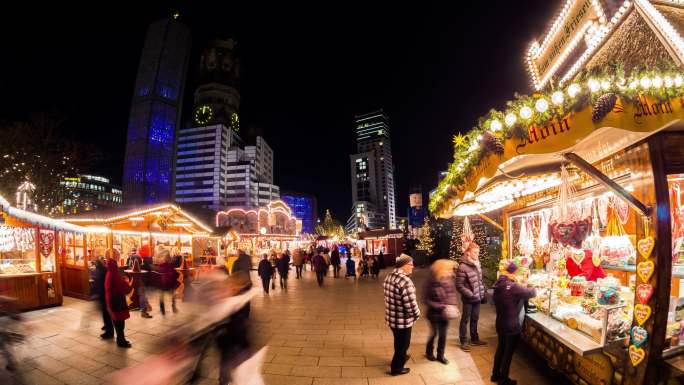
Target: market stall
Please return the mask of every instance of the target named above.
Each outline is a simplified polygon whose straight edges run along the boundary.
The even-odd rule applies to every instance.
[[[472,132],[454,137],[454,162],[436,190],[431,193],[430,211],[439,216],[500,216],[503,230],[502,259],[516,261],[525,273],[520,279],[537,288],[538,296],[531,301],[537,311],[526,316],[523,338],[556,369],[578,384],[649,384],[684,375],[680,355],[684,350],[684,287],[681,282],[684,260],[684,212],[681,207],[684,169],[684,44],[680,30],[684,25],[684,10],[678,2],[635,0],[609,6],[597,1],[567,1],[541,44],[534,42],[526,57],[535,93],[531,96],[520,96],[482,118]]]
[[[91,213],[83,216],[67,217],[64,221],[84,227],[86,232],[66,232],[61,240],[61,246],[64,250],[62,268],[62,274],[64,278],[64,294],[80,298],[88,298],[90,294],[89,271],[90,264],[95,258],[104,257],[106,249],[116,249],[120,251],[122,258],[120,262],[122,266],[133,249],[137,249],[139,254],[152,257],[154,263],[162,263],[157,257],[168,252],[171,256],[182,255],[186,260],[186,264],[191,267],[195,264],[207,263],[221,256],[218,244],[220,237],[211,234],[212,229],[175,205],[167,204],[139,208],[131,211],[112,211]]]
[[[358,235],[359,240],[363,241],[363,246],[365,249],[367,255],[373,255],[378,256],[382,252],[384,260],[384,266],[390,266],[394,265],[395,259],[404,251],[405,245],[405,237],[402,230],[369,230],[371,231],[361,232]]]
[[[65,231],[84,232],[83,228],[12,207],[7,200],[0,196],[0,295],[16,298],[17,310],[27,310],[51,306],[62,305],[62,292],[59,271],[60,261],[56,256],[61,235]]]

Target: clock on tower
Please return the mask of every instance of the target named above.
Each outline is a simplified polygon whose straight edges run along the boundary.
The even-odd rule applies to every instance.
[[[211,107],[206,105],[200,105],[195,109],[194,114],[194,119],[197,124],[203,125],[209,123],[213,118],[214,113]]]

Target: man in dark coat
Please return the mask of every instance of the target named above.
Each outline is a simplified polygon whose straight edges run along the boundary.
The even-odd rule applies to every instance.
[[[521,319],[524,315],[522,309],[525,301],[535,296],[537,292],[532,288],[527,288],[517,283],[515,273],[518,268],[513,262],[509,262],[501,272],[500,276],[493,286],[494,290],[493,298],[496,308],[496,329],[498,337],[498,344],[494,359],[491,381],[503,385],[514,385],[516,382],[508,377],[513,354],[521,333]]]
[[[463,351],[471,351],[467,337],[468,325],[470,326],[470,344],[477,346],[486,345],[486,342],[479,339],[477,326],[479,318],[480,306],[481,303],[486,303],[486,294],[484,285],[482,281],[482,274],[478,259],[479,255],[479,246],[473,241],[467,240],[463,242],[464,254],[457,269],[455,286],[461,295],[462,305],[462,313],[459,330],[460,346]]]
[[[264,253],[262,258],[258,265],[258,275],[261,277],[263,289],[266,294],[269,294],[269,286],[271,278],[273,274],[273,269],[271,264],[268,259],[268,255]]]
[[[105,332],[99,336],[103,339],[110,339],[114,337],[114,326],[109,312],[107,308],[105,290],[105,281],[107,270],[105,263],[101,258],[95,259],[95,267],[93,277],[93,296],[97,299],[99,308],[101,312],[103,323],[102,330]]]
[[[280,279],[279,281],[281,289],[287,290],[287,282],[289,270],[290,258],[287,253],[282,253],[284,254],[279,255],[278,260],[277,258],[276,264],[278,272]]]
[[[328,266],[323,256],[324,248],[320,247],[317,250],[317,254],[313,257],[312,264],[314,269],[316,273],[317,281],[320,288],[323,284],[323,279],[326,272],[328,268]]]
[[[340,256],[339,250],[337,245],[334,245],[331,252],[331,264],[333,267],[334,278],[338,278],[339,277],[339,273],[341,261]]]
[[[232,266],[232,269],[230,273],[234,278],[235,286],[240,288],[237,294],[241,294],[251,289],[252,284],[250,275],[251,265],[251,259],[242,249],[238,249],[238,257]],[[240,310],[236,314],[236,316],[241,317],[248,318],[250,311],[250,304],[249,302]]]

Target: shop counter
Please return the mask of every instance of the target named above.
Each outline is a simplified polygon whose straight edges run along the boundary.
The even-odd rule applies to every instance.
[[[525,315],[527,320],[533,322],[537,325],[544,331],[576,353],[582,356],[588,355],[602,350],[602,346],[598,343],[551,317],[543,313],[538,312]]]

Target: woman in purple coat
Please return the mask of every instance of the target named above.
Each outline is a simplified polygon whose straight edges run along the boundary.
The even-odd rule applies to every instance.
[[[523,305],[526,300],[537,295],[534,289],[525,287],[516,282],[517,278],[515,274],[518,268],[512,261],[503,266],[498,279],[493,286],[494,292],[493,297],[496,309],[496,329],[498,337],[498,344],[494,359],[491,381],[503,385],[515,385],[517,381],[511,380],[508,376],[513,354],[519,340],[522,329]]]
[[[450,260],[440,259],[434,262],[431,267],[431,275],[426,285],[424,293],[424,301],[427,306],[427,318],[430,322],[431,332],[427,342],[426,353],[426,357],[432,361],[436,360],[447,366],[448,362],[444,355],[446,340],[446,336],[449,320],[458,317],[457,297],[457,293],[454,281],[454,276],[455,262]],[[434,340],[438,335],[437,356],[434,355]]]

